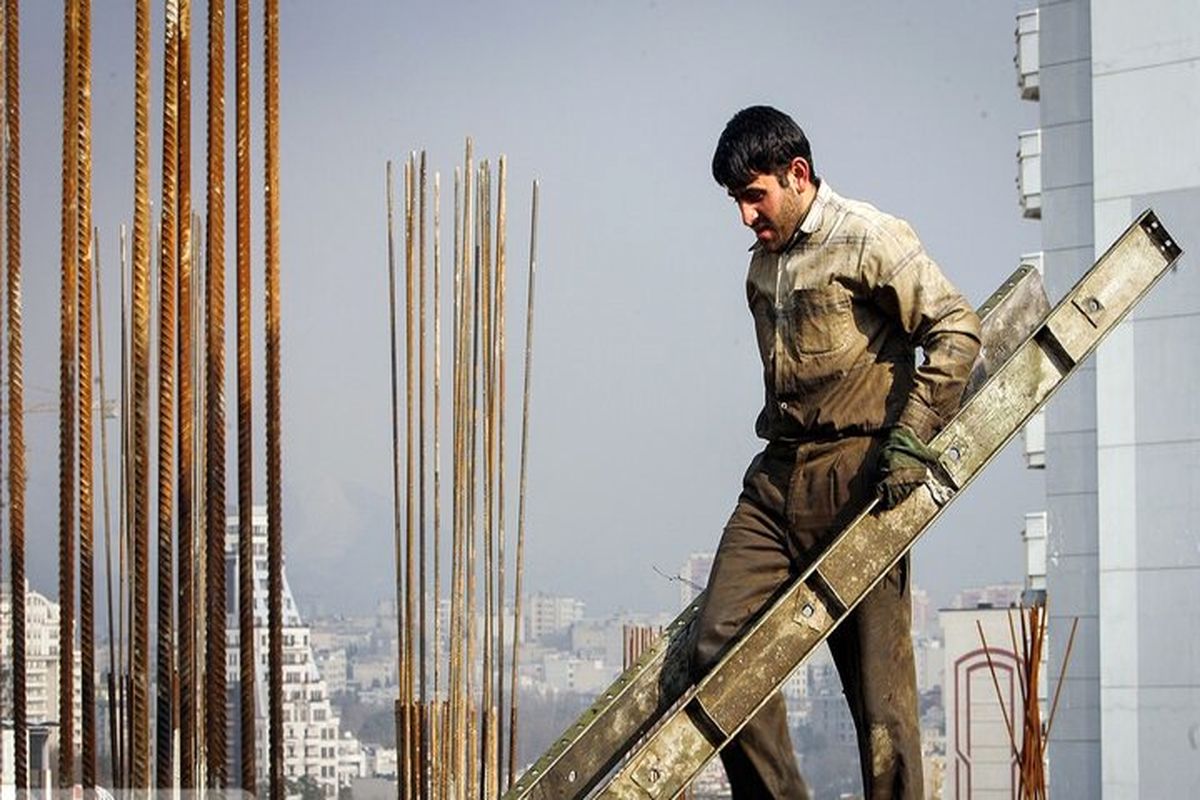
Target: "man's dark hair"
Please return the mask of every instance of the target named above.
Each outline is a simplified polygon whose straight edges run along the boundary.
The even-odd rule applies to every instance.
[[[729,189],[738,189],[749,184],[760,174],[784,175],[781,180],[786,186],[786,169],[794,158],[801,157],[808,163],[811,176],[816,180],[809,141],[800,126],[787,114],[768,106],[752,106],[737,112],[728,122],[718,141],[712,162],[712,175],[719,184]]]

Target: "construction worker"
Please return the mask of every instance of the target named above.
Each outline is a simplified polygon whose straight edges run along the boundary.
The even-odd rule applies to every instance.
[[[746,287],[764,370],[765,403],[755,429],[766,445],[748,467],[737,504],[721,538],[695,628],[691,662],[696,681],[717,662],[732,639],[874,498],[895,506],[924,481],[935,454],[926,444],[956,410],[980,343],[979,318],[926,253],[910,225],[865,203],[842,198],[816,174],[808,138],[791,117],[771,107],[757,106],[738,111],[722,132],[711,164],[714,177],[736,203],[742,223],[755,232]],[[909,565],[906,557],[865,598],[828,639],[857,730],[864,790],[868,798],[923,798],[921,752],[912,643]],[[794,759],[782,696],[776,693],[721,754],[736,798],[805,798],[809,796]]]

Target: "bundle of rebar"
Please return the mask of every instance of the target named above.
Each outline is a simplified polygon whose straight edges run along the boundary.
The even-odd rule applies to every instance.
[[[1041,669],[1045,654],[1048,615],[1044,596],[1035,601],[1008,612],[1008,619],[1012,651],[1017,660],[1018,687],[1020,692],[1022,718],[1019,724],[1015,718],[1010,719],[988,643],[981,623],[977,621],[976,626],[997,695],[1018,777],[1017,796],[1023,800],[1047,800],[1046,753],[1066,669],[1072,649],[1078,622],[1077,618],[1073,621],[1047,721],[1043,726],[1040,688],[1043,679]],[[1014,610],[1020,625],[1013,623]]]
[[[520,488],[518,492],[518,542],[515,562],[506,550],[505,439],[507,232],[507,161],[500,157],[493,189],[491,162],[475,163],[471,139],[467,140],[463,169],[455,169],[451,347],[451,448],[449,600],[445,652],[441,649],[441,370],[441,323],[440,174],[434,173],[433,277],[427,275],[428,176],[425,153],[412,153],[404,162],[405,309],[403,334],[398,332],[394,191],[391,162],[386,170],[388,264],[391,330],[394,529],[399,690],[395,716],[401,798],[493,798],[512,782],[516,769],[518,674],[528,432],[537,197],[534,184],[525,339],[525,387],[522,411]],[[398,341],[403,335],[405,358],[404,487],[402,491]],[[427,434],[428,366],[433,361],[433,438],[431,456]],[[517,576],[511,603],[506,592],[505,573],[512,560]],[[509,608],[513,611],[511,659],[505,627]],[[432,288],[432,345],[427,331],[430,284]],[[429,548],[428,507],[432,501],[433,537]],[[430,558],[433,577],[432,598],[429,593]],[[432,690],[426,677],[432,666]]]

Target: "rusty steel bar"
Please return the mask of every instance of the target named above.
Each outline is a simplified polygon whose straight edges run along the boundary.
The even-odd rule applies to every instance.
[[[178,248],[175,281],[175,385],[178,392],[178,413],[175,432],[178,461],[175,468],[176,509],[179,561],[176,651],[179,656],[174,670],[179,689],[176,699],[175,720],[179,730],[179,785],[186,789],[196,786],[194,748],[196,744],[196,574],[196,531],[193,526],[194,500],[194,469],[196,465],[196,428],[192,425],[196,414],[196,394],[192,378],[194,356],[193,317],[194,290],[192,234],[192,0],[179,0],[178,122],[175,154],[179,204],[175,219]]]
[[[418,667],[417,694],[421,711],[416,716],[418,723],[418,734],[414,742],[416,754],[415,763],[420,771],[414,786],[416,795],[421,798],[428,797],[428,772],[426,755],[429,744],[424,708],[427,701],[427,605],[427,541],[426,420],[426,379],[427,367],[426,350],[427,306],[426,274],[427,175],[426,152],[421,150],[419,164],[418,219],[418,365],[418,589],[417,595],[419,636],[417,658]]]
[[[226,683],[225,678],[226,644],[225,533],[225,399],[224,395],[225,343],[225,81],[225,0],[210,0],[208,20],[207,143],[207,190],[206,303],[205,490],[207,558],[205,576],[206,620],[205,762],[208,787],[221,788],[227,784]]]
[[[149,704],[149,414],[150,308],[150,244],[151,230],[149,192],[150,0],[137,0],[135,23],[135,136],[134,159],[135,171],[131,298],[132,320],[132,395],[133,415],[132,438],[132,479],[133,587],[130,608],[131,618],[130,721],[130,785],[139,789],[150,788],[148,712]]]
[[[179,56],[180,52],[180,0],[167,0],[165,18],[162,162],[162,200],[160,214],[159,320],[158,333],[158,476],[157,630],[156,785],[159,789],[173,786],[174,714],[174,608],[173,517],[175,366],[175,338],[178,213]]]
[[[410,154],[405,166],[405,371],[406,378],[405,501],[404,658],[401,684],[403,741],[404,747],[401,756],[402,797],[413,797],[413,776],[411,707],[413,695],[413,664],[415,648],[413,639],[415,567],[414,562],[415,536],[414,493],[414,358],[414,322],[413,315],[414,273],[414,154]]]
[[[446,764],[441,747],[443,730],[441,715],[440,686],[440,646],[441,626],[440,622],[441,572],[440,554],[441,544],[441,450],[440,427],[441,379],[441,296],[440,292],[441,248],[440,211],[441,197],[439,173],[435,171],[433,185],[433,566],[433,683],[430,737],[431,792],[434,798],[441,798],[443,794],[440,777]]]
[[[108,398],[105,387],[104,335],[100,247],[98,230],[93,229],[94,262],[93,266],[96,316],[96,338],[101,417],[100,428],[102,492],[107,597],[106,609],[107,613],[109,670],[108,674],[109,732],[110,754],[115,784],[119,747],[117,741],[118,719],[115,678],[117,674],[117,634],[114,615],[111,516],[107,422]]]
[[[92,236],[91,143],[91,73],[90,0],[80,0],[78,6],[77,59],[77,183],[79,195],[78,216],[76,220],[78,280],[77,285],[78,449],[80,642],[81,650],[81,780],[84,790],[96,787],[96,736],[94,582],[94,530],[92,380],[92,270],[93,248]]]
[[[469,255],[471,270],[469,291],[472,298],[471,312],[468,316],[470,336],[468,418],[467,477],[467,654],[466,694],[469,699],[468,711],[467,742],[470,759],[468,763],[468,787],[477,787],[482,774],[481,764],[476,758],[481,741],[479,734],[480,715],[473,713],[475,693],[473,689],[477,623],[477,510],[479,463],[478,455],[479,435],[477,422],[480,411],[480,350],[481,254],[478,242]],[[475,217],[471,221],[473,229],[482,220],[483,186],[479,184],[475,202]],[[478,235],[478,230],[472,230],[472,235]]]
[[[195,350],[193,330],[194,288],[191,183],[191,0],[179,0],[179,20],[177,46],[177,207],[176,218],[177,234],[176,312],[177,462],[176,466],[178,579],[177,596],[177,668],[178,693],[176,718],[179,735],[179,785],[184,789],[195,788],[196,693],[195,688],[196,668],[194,482],[195,454],[195,397],[193,377]]]
[[[500,155],[498,171],[496,239],[495,260],[495,340],[497,472],[496,494],[497,516],[497,613],[496,674],[497,696],[496,703],[496,795],[504,784],[504,707],[505,647],[504,622],[505,575],[506,550],[505,545],[505,391],[506,372],[505,365],[505,315],[507,192],[507,158]]]
[[[251,256],[250,89],[250,0],[235,0],[236,120],[236,292],[237,386],[238,574],[239,688],[241,789],[257,794],[256,734],[256,679],[254,603],[252,412]],[[216,512],[223,520],[223,508]]]
[[[480,395],[482,406],[482,495],[483,509],[482,526],[483,548],[483,612],[480,732],[480,797],[491,797],[491,737],[494,732],[491,723],[493,696],[494,568],[493,534],[494,530],[494,509],[492,492],[494,468],[493,386],[492,333],[491,323],[492,311],[490,249],[490,163],[486,160],[479,165],[479,213],[478,226],[479,257],[480,357]]]
[[[266,0],[264,9],[265,133],[266,200],[265,206],[266,254],[266,396],[268,527],[269,683],[270,707],[270,789],[272,800],[283,800],[286,788],[283,765],[283,543],[281,477],[280,296],[279,117],[279,23],[278,0]]]
[[[115,789],[128,786],[128,746],[127,723],[130,718],[127,705],[128,648],[126,644],[127,626],[127,607],[129,600],[129,573],[128,562],[131,551],[129,536],[132,515],[130,509],[132,494],[130,490],[132,472],[131,463],[132,453],[130,389],[129,296],[129,266],[127,254],[127,228],[122,223],[119,230],[121,331],[120,340],[120,445],[118,508],[118,556],[117,635],[112,645],[116,652],[116,668],[114,678],[114,707],[115,742],[113,752],[113,782]]]
[[[74,678],[73,671],[75,609],[75,405],[77,401],[76,342],[78,231],[78,55],[77,44],[79,21],[78,0],[69,0],[64,5],[64,50],[61,233],[59,456],[59,591],[60,613],[59,642],[59,678],[60,696],[73,697]],[[59,747],[58,782],[60,787],[74,786],[74,728],[73,703],[59,703],[59,741],[69,744]]]
[[[25,582],[25,489],[26,477],[23,426],[23,360],[21,292],[21,269],[19,49],[19,0],[6,0],[4,25],[5,93],[4,125],[7,151],[5,160],[6,316],[8,343],[7,363],[8,375],[7,407],[8,413],[8,470],[11,597],[13,622],[12,628],[13,644],[12,666],[13,674],[14,774],[17,793],[28,791],[28,776]]]
[[[530,397],[534,311],[534,294],[537,254],[537,234],[539,183],[534,181],[532,190],[530,250],[527,287],[523,382],[521,442],[518,497],[517,546],[515,559],[514,620],[509,737],[508,789],[510,789],[517,773],[519,648],[522,604],[524,552]]]
[[[454,177],[454,196],[453,274],[452,290],[453,299],[452,397],[451,554],[450,624],[448,645],[449,674],[448,678],[449,718],[446,752],[446,789],[451,798],[458,798],[461,779],[455,784],[450,781],[464,773],[459,759],[462,729],[460,719],[462,664],[461,608],[463,593],[461,589],[462,471],[462,256],[461,232],[462,218],[461,199],[462,181],[460,169],[456,167]]]
[[[386,229],[389,293],[389,326],[392,442],[393,514],[393,531],[395,582],[395,604],[397,627],[397,672],[399,688],[396,717],[397,723],[395,731],[398,758],[404,753],[400,710],[403,703],[404,645],[405,638],[404,621],[402,610],[403,588],[403,553],[400,514],[399,415],[398,384],[398,359],[396,339],[396,266],[395,251],[393,163],[389,160],[386,165],[385,183],[386,199]]]

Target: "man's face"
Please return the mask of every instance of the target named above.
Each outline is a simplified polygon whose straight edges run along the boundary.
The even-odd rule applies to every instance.
[[[758,242],[770,252],[779,252],[790,241],[806,210],[806,206],[801,188],[804,183],[783,173],[787,182],[786,187],[776,175],[759,173],[747,186],[728,192],[738,205],[743,224],[755,231]]]

